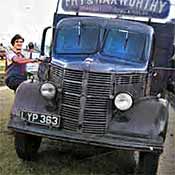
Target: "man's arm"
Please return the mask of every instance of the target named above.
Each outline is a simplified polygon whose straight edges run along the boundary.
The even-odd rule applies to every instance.
[[[21,64],[33,63],[34,61],[32,59],[21,57],[23,56],[19,56],[14,53],[14,51],[9,51],[7,55],[7,59],[12,62],[16,63]]]
[[[28,58],[23,58],[15,57],[12,59],[15,63],[22,64],[33,63],[34,61]]]

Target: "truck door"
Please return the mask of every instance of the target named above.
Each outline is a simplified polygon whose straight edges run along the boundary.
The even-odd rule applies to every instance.
[[[157,23],[153,23],[152,25],[154,29],[155,33],[155,37],[153,59],[153,67],[152,78],[151,93],[152,95],[156,95],[167,89],[175,93],[175,60],[174,53],[175,49],[174,45],[175,37],[175,23],[167,23],[163,24]]]

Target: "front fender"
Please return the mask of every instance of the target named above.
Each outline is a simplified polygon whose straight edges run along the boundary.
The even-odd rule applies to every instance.
[[[133,107],[129,110],[123,113],[116,113],[111,121],[109,127],[109,132],[116,133],[122,133],[128,135],[132,135],[138,137],[138,136],[152,138],[157,138],[160,136],[165,137],[161,134],[165,135],[166,131],[165,131],[167,126],[168,120],[168,103],[165,99],[161,99],[149,97],[144,97],[144,98],[135,103]],[[124,120],[121,119],[123,118]]]
[[[40,91],[40,85],[39,81],[35,80],[34,81],[30,80],[26,80],[28,81],[23,82],[18,88],[16,92],[16,94],[14,102],[12,109],[12,115],[19,116],[21,111],[26,111],[35,112],[44,113],[49,112],[46,110],[46,106],[48,102],[41,96]]]

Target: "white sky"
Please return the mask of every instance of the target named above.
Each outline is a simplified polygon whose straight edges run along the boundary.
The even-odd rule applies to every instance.
[[[31,41],[39,43],[41,42],[42,31],[44,27],[51,25],[52,25],[53,18],[53,14],[54,14],[56,8],[57,0],[0,0],[0,42],[2,42],[6,45],[9,44],[10,40],[14,35],[18,33],[22,35],[25,38],[26,42]]]

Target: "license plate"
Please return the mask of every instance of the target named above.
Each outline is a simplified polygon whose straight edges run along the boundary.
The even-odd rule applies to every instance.
[[[59,127],[60,125],[60,116],[58,115],[54,115],[42,114],[38,113],[26,112],[22,111],[21,114],[21,119],[27,121],[27,122],[41,125],[45,125],[55,127]]]

